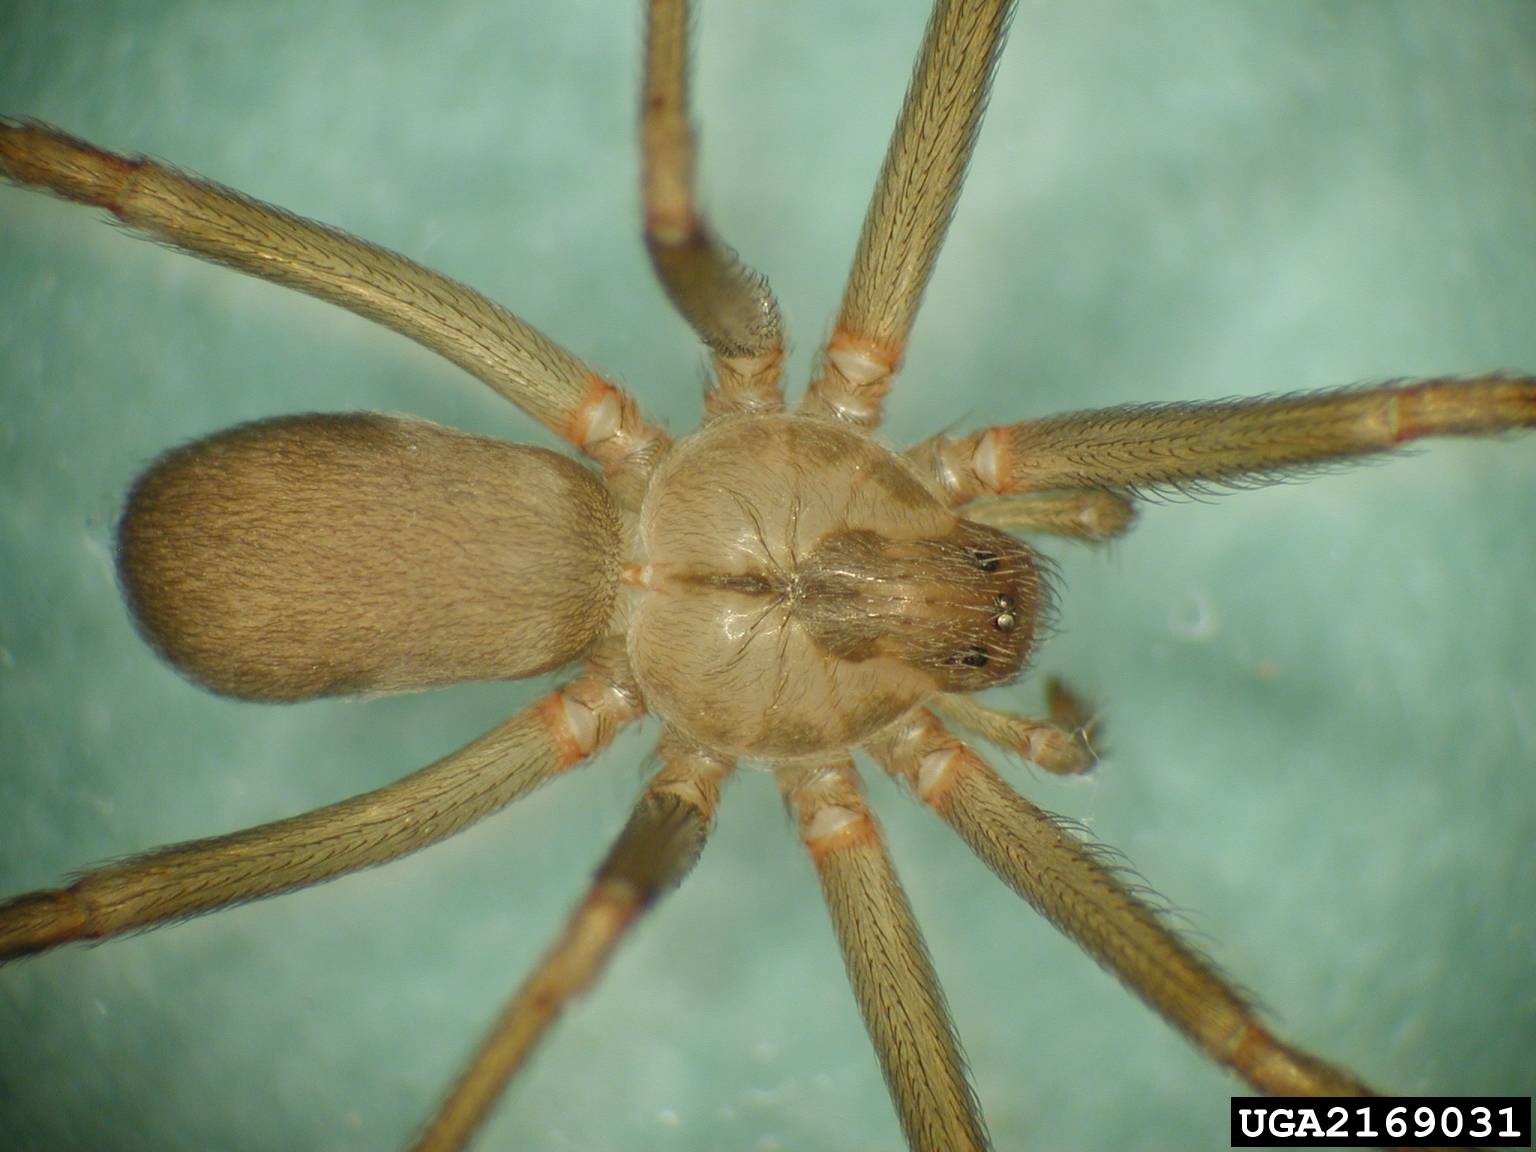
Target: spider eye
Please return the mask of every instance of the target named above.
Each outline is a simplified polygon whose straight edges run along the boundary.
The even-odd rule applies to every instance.
[[[959,658],[959,663],[974,668],[981,668],[987,666],[989,658],[985,650],[979,647],[973,647],[969,652]]]
[[[972,555],[981,570],[988,573],[996,572],[1000,565],[999,557],[996,553],[983,550],[973,550]]]
[[[997,613],[993,621],[994,627],[1000,631],[1010,631],[1017,625],[1017,619],[1013,610],[1016,605],[1015,598],[1007,594],[1000,594],[994,598],[994,608]]]

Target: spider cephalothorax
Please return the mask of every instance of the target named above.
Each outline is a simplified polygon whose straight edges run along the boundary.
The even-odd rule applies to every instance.
[[[634,582],[639,586],[629,634],[629,657],[650,708],[681,732],[722,751],[772,761],[846,751],[902,717],[937,691],[968,691],[1006,681],[1018,673],[1030,649],[1042,590],[1032,551],[1003,532],[955,517],[909,463],[861,432],[816,420],[779,415],[726,418],[676,445],[658,471],[643,507]]]

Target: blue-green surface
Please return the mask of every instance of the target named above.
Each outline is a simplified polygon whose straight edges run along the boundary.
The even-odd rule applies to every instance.
[[[1125,543],[1097,552],[1051,543],[1064,575],[1059,632],[1038,659],[1104,702],[1115,755],[1090,781],[1063,785],[1014,766],[1010,777],[1043,805],[1081,817],[1190,919],[1213,955],[1272,1009],[1281,1032],[1395,1091],[1532,1093],[1536,1062],[1536,437],[1435,446],[1377,467],[1215,500],[1153,507]],[[975,164],[884,432],[902,444],[938,429],[1129,401],[1213,397],[1504,366],[1536,370],[1536,13],[1529,4],[1029,5],[1019,14]],[[291,814],[393,780],[494,725],[540,686],[480,686],[417,697],[279,709],[219,701],[180,682],[134,636],[112,585],[110,529],[132,475],[163,448],[241,420],[297,410],[389,409],[541,444],[551,437],[448,364],[344,312],[132,240],[83,209],[0,188],[0,892],[49,884],[84,863]],[[108,147],[151,153],[403,251],[479,288],[626,382],[678,433],[697,422],[699,354],[650,279],[636,229],[634,131],[640,16],[632,2],[32,3],[0,2],[0,111],[48,119]],[[649,725],[593,765],[445,845],[384,869],[153,934],[17,963],[0,973],[0,1148],[45,1150],[390,1149],[404,1144],[497,1006],[546,944],[632,802],[654,731]],[[553,1038],[486,1134],[484,1149],[897,1149],[900,1139],[814,887],[763,774],[735,782],[704,860]],[[1007,892],[931,818],[876,778],[869,786],[935,953],[999,1149],[1225,1148],[1227,1081]],[[698,17],[704,189],[720,229],[772,280],[793,326],[795,388],[831,315],[924,17],[921,2],[713,2]],[[997,698],[1034,707],[1033,680]]]

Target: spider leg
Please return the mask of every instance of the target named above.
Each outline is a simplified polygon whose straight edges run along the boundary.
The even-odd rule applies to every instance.
[[[940,694],[933,699],[931,707],[947,720],[1035,764],[1046,771],[1061,775],[1080,774],[1091,770],[1099,759],[1089,740],[1091,725],[1060,725],[990,708],[963,694]]]
[[[627,824],[597,872],[585,898],[572,913],[563,932],[504,1009],[468,1065],[413,1148],[414,1152],[453,1152],[466,1146],[524,1062],[570,1001],[593,985],[630,926],[691,870],[701,852],[717,806],[720,786],[735,765],[708,752],[687,749],[664,738],[661,749],[665,764],[636,805]]]
[[[226,835],[170,845],[88,871],[67,888],[25,893],[0,905],[0,963],[75,940],[96,940],[177,920],[321,882],[398,858],[447,838],[606,747],[619,727],[644,715],[635,690],[600,657],[590,662],[584,675],[463,748],[393,784],[311,812]]]
[[[619,491],[639,485],[669,439],[662,429],[642,423],[635,399],[505,309],[466,286],[388,250],[144,157],[115,155],[42,123],[0,119],[0,176],[78,202],[108,209],[132,229],[196,256],[290,287],[343,307],[412,338],[468,371],[602,464]]]
[[[1253,1006],[1116,876],[1114,870],[1056,819],[1017,794],[988,766],[924,709],[915,719],[868,749],[878,762],[939,814],[1003,881],[1193,1042],[1215,1063],[1229,1067],[1260,1092],[1284,1095],[1363,1095],[1372,1091],[1350,1073],[1275,1038],[1259,1021]]]
[[[1428,435],[1482,436],[1536,425],[1536,377],[1494,373],[1470,378],[1447,377],[1276,397],[1195,403],[1139,405],[1082,412],[985,429],[955,441],[941,435],[915,446],[908,455],[959,504],[992,494],[1075,488],[1105,488],[1130,492],[1212,484],[1250,484],[1391,449]]]
[[[967,504],[960,511],[965,518],[1002,529],[1044,532],[1094,543],[1113,539],[1130,530],[1136,518],[1136,508],[1132,500],[1108,491],[1083,490],[1032,493],[983,498]]]
[[[652,0],[648,2],[641,135],[645,241],[656,273],[671,301],[712,352],[717,381],[704,398],[708,417],[739,411],[774,412],[784,409],[778,381],[783,358],[782,327],[778,305],[764,278],[739,262],[734,252],[712,233],[696,203],[696,137],[689,119],[687,36],[688,0]]]
[[[812,383],[801,407],[802,412],[847,420],[871,429],[880,423],[882,398],[890,387],[961,190],[1011,12],[1012,0],[938,0],[929,22],[911,82],[868,209],[833,332],[823,353],[821,375]]]
[[[990,1148],[974,1093],[967,1081],[963,1057],[929,955],[872,815],[862,795],[851,760],[829,764],[779,768],[780,790],[797,818],[801,837],[816,867],[851,982],[908,1143],[913,1152],[955,1152]]]

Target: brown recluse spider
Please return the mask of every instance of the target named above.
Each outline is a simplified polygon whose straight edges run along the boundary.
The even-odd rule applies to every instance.
[[[1005,680],[1022,659],[1033,603],[1040,599],[1029,554],[997,535],[956,526],[938,513],[907,471],[854,434],[827,431],[838,425],[744,416],[718,424],[713,441],[694,441],[661,462],[661,474],[689,502],[719,482],[731,493],[723,511],[700,510],[691,502],[680,513],[669,511],[663,485],[652,486],[645,548],[634,547],[621,512],[603,511],[601,491],[584,474],[547,456],[476,447],[419,425],[337,418],[260,426],[167,459],[143,486],[124,527],[126,583],[150,638],[196,678],[232,693],[259,699],[297,699],[318,693],[392,690],[431,685],[456,676],[490,677],[530,674],[587,651],[610,625],[608,604],[619,584],[634,590],[637,616],[623,619],[635,665],[633,685],[612,658],[596,665],[590,684],[528,713],[515,745],[546,740],[557,762],[569,760],[604,740],[603,718],[626,719],[636,710],[636,687],[690,744],[669,743],[662,757],[670,772],[694,775],[670,782],[651,806],[669,828],[674,820],[707,824],[712,802],[707,782],[720,770],[720,751],[776,761],[788,797],[801,812],[803,828],[836,906],[846,908],[845,939],[862,932],[861,909],[879,908],[882,885],[870,832],[850,794],[826,799],[832,765],[824,758],[854,742],[865,744],[975,840],[988,838],[966,819],[991,801],[951,809],[980,764],[956,752],[923,713],[907,713],[938,685],[963,692],[986,686],[1000,667]],[[1104,421],[1032,426],[1018,433],[941,442],[914,457],[932,487],[951,490],[951,504],[1009,485],[1047,490],[1091,488],[1129,494],[1187,489],[1271,474],[1368,449],[1385,448],[1433,430],[1488,432],[1531,423],[1531,384],[1527,378],[1488,375],[1474,380],[1398,388],[1384,422],[1395,431],[1381,437],[1368,427],[1336,441],[1337,421],[1328,420],[1328,437],[1320,432],[1316,412],[1335,413],[1350,405],[1365,406],[1375,393],[1358,392],[1272,409],[1232,409],[1244,422],[1234,438],[1229,420],[1220,438],[1209,438],[1197,423],[1188,440],[1180,440],[1191,420],[1210,417],[1215,410],[1130,412],[1106,441]],[[401,537],[387,555],[376,553],[379,526],[425,518],[466,490],[490,485],[499,476],[507,486],[493,506],[514,509],[532,492],[564,484],[563,494],[500,530],[518,545],[544,527],[553,537],[506,589],[486,592],[497,619],[517,623],[526,612],[535,613],[511,642],[484,643],[478,616],[468,623],[453,618],[462,601],[461,578],[435,602],[426,589],[412,585],[409,601],[383,595],[376,606],[367,600],[398,575],[399,559],[413,556],[409,535]],[[551,427],[589,449],[610,468],[609,484],[619,503],[638,507],[664,438],[629,416],[617,393],[538,352],[542,376],[511,366],[484,367],[485,338],[476,337],[472,356],[460,337],[442,340],[440,313],[426,322],[438,343],[479,365],[520,396]],[[814,699],[795,710],[810,666],[797,663],[791,673],[777,670],[778,644],[765,671],[739,675],[747,657],[734,649],[729,660],[709,658],[704,636],[719,636],[719,624],[699,625],[668,615],[678,605],[711,604],[723,599],[730,606],[729,643],[775,629],[763,625],[765,611],[793,610],[809,621],[806,644],[832,659],[840,674],[858,675],[884,661],[901,663],[886,680],[850,682],[835,693],[841,702],[830,720]],[[930,1026],[931,1044],[910,1063],[906,1045],[887,1045],[884,1052],[896,1095],[916,1146],[951,1146],[980,1138],[974,1121],[966,1119],[967,1091],[959,1075],[944,1076],[944,1026]],[[833,337],[833,361],[856,380],[896,360],[892,330],[901,338],[926,276],[921,273],[891,294],[900,276],[872,274],[874,304],[866,295],[845,308],[843,325]],[[83,924],[76,899],[36,898],[13,905],[11,926],[19,953],[79,935],[122,931],[201,909],[182,900],[188,886],[174,879],[163,899],[136,897],[138,910],[111,926]],[[731,537],[735,515],[749,495],[757,499],[760,474],[779,452],[798,463],[785,474],[797,475],[802,462],[813,458],[850,471],[839,492],[870,482],[881,491],[872,522],[835,513],[818,524],[819,490],[776,497],[778,482],[763,483],[765,505],[745,510],[743,522],[751,531]],[[97,179],[111,186],[119,163],[36,127],[16,124],[6,134],[5,164],[13,177],[69,190],[77,164],[97,168]],[[688,270],[688,254],[669,242],[687,233],[667,228],[678,189],[652,183],[652,232],[656,261],[701,330],[717,330],[719,290],[698,288],[710,275]],[[741,571],[710,558],[695,560],[688,539],[673,544],[669,516],[682,518],[691,534],[699,517],[726,517],[728,539],[758,541],[767,561]],[[1302,1059],[1281,1061],[1304,1068],[1275,1074],[1248,1062],[1248,1049],[1258,1033],[1252,1023],[1235,1034],[1223,1023],[1217,1055],[1233,1058],[1266,1085],[1336,1088],[1344,1084]],[[270,511],[319,491],[338,493],[375,510],[352,545],[339,526],[350,519],[304,508],[271,529]],[[623,891],[608,883],[594,890],[593,923],[627,901],[670,876],[653,877],[650,852],[616,866]],[[471,550],[493,531],[477,519],[460,533],[439,523],[403,570],[412,577],[445,551]],[[772,360],[772,342],[744,322],[714,338],[725,359],[759,372]],[[877,388],[822,389],[810,406],[841,415],[847,424],[873,423]],[[1085,753],[1071,753],[1072,732],[1058,736],[1055,752],[1021,735],[1001,741],[1047,767],[1086,767]],[[261,894],[243,870],[223,889],[200,858],[190,887],[212,902],[245,899]],[[870,994],[874,1024],[923,1001],[920,950],[905,948],[914,967],[902,994],[886,999]],[[774,403],[760,382],[755,388],[721,389],[713,404],[718,412]],[[877,518],[893,507],[912,509],[932,544],[888,543],[909,529]],[[1115,534],[1120,497],[1072,497],[1072,509],[1095,508],[1101,515],[1099,536]],[[997,737],[996,720],[969,712],[963,699],[943,707],[951,722]],[[321,579],[290,583],[291,576],[333,546],[344,550],[340,566],[321,569]],[[396,479],[404,473],[420,489],[447,486],[421,506],[397,503]],[[329,858],[331,836],[324,851],[305,846],[301,865],[284,884],[312,879],[315,861]],[[472,451],[505,456],[492,470],[456,476],[451,470],[466,465]],[[1011,505],[1005,516],[1009,526],[1042,527],[1040,508]],[[753,482],[714,479],[732,459],[752,461]],[[230,478],[261,491],[223,503],[209,498]],[[264,555],[289,545],[294,551],[268,572],[259,556],[239,551],[250,542]],[[210,604],[209,597],[231,586],[237,572],[241,581],[235,610]],[[963,38],[956,68],[986,60],[988,53]],[[297,460],[313,472],[294,483],[270,460]],[[123,900],[114,889],[99,901],[90,915],[100,921]],[[905,743],[897,740],[890,723],[906,714],[897,727],[921,719],[926,735],[911,731]],[[1166,988],[1169,953],[1141,981]],[[931,165],[940,128],[916,148],[922,167]],[[76,183],[76,196],[103,203],[118,193],[98,186],[82,191]],[[778,545],[774,531],[798,532],[804,524],[816,525],[802,540]],[[298,611],[309,588],[326,590],[308,617]],[[1082,901],[1069,899],[1054,915],[1076,923]],[[942,204],[915,210],[917,223],[947,215]],[[1163,948],[1166,935],[1154,930],[1134,951]],[[1041,825],[1048,839],[1070,852],[1074,842]],[[730,693],[711,688],[696,700],[697,685],[731,681]],[[1273,1065],[1276,1050],[1261,1043],[1259,1065]],[[527,588],[543,575],[555,582],[531,597]],[[448,286],[432,287],[429,310],[442,302]],[[449,308],[448,320],[457,324],[468,302]],[[351,851],[351,834],[335,842],[342,857]],[[652,159],[666,160],[667,143],[657,141]],[[1262,422],[1275,409],[1286,417],[1279,426]],[[504,361],[506,344],[490,348],[490,359]],[[268,516],[265,529],[251,520],[253,508]],[[602,621],[575,628],[584,611]],[[934,631],[913,630],[913,620],[931,621]],[[1251,432],[1245,412],[1261,419],[1258,433]],[[641,845],[674,842],[648,833]],[[180,230],[181,208],[174,209],[169,227]],[[421,798],[412,796],[412,828],[422,825],[414,810]],[[148,228],[151,218],[137,215],[129,223]],[[586,509],[580,516],[562,520],[573,505]],[[184,231],[172,233],[191,246],[198,242]],[[424,322],[413,317],[408,324],[420,335]],[[1024,463],[1008,468],[1009,449]],[[868,949],[853,947],[855,966]],[[383,645],[361,641],[376,631]],[[329,661],[335,665],[316,676],[314,668]],[[1150,441],[1156,448],[1143,452],[1134,445]],[[705,665],[687,668],[687,660],[703,658]],[[386,279],[399,284],[402,273],[391,271]],[[936,1123],[944,1134],[923,1136]],[[571,589],[577,577],[594,583]],[[511,346],[526,344],[526,337],[513,336]],[[1178,1015],[1163,997],[1163,1010]],[[206,565],[220,569],[209,579]]]

